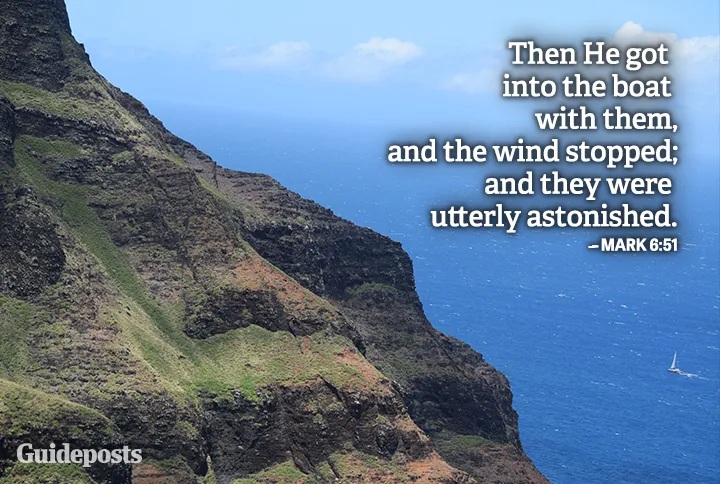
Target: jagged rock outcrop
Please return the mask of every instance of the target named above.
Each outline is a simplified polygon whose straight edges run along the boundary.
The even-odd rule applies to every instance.
[[[65,256],[50,218],[33,197],[31,187],[18,187],[13,195],[7,194],[5,200],[0,202],[0,292],[15,297],[23,298],[39,293],[46,287],[58,281],[65,264]]]
[[[63,87],[71,72],[69,62],[74,60],[89,63],[89,59],[81,46],[77,45],[71,37],[69,20],[64,0],[4,0],[0,13],[0,37],[3,41],[0,47],[0,78],[4,80],[24,83],[54,91]]]
[[[434,330],[425,317],[414,287],[411,261],[397,242],[338,218],[332,212],[286,190],[269,177],[224,170],[191,145],[175,137],[136,100],[111,85],[93,70],[82,46],[73,40],[63,0],[3,0],[0,12],[0,482],[218,482],[473,482],[545,482],[521,449],[508,381],[469,347]],[[15,447],[25,441],[44,448],[56,440],[82,448],[142,448],[144,459],[141,465],[40,467],[15,463]]]

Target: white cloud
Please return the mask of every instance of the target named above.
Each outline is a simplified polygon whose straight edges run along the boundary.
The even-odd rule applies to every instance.
[[[616,32],[613,39],[614,43],[621,46],[634,45],[647,45],[664,43],[671,44],[677,40],[677,35],[673,33],[655,32],[646,31],[642,26],[634,22],[628,21],[619,28]]]
[[[217,61],[218,66],[227,69],[253,69],[276,68],[286,67],[300,64],[309,58],[311,51],[310,45],[306,42],[281,41],[258,51],[251,52],[233,47],[227,48],[221,57]]]
[[[453,76],[445,85],[446,89],[457,90],[469,93],[490,93],[498,91],[500,83],[502,79],[500,70],[486,68],[470,73],[463,73]]]
[[[411,42],[405,41],[401,41],[395,38],[389,38],[383,39],[379,37],[373,37],[367,42],[356,45],[352,50],[355,55],[375,58],[380,61],[392,64],[401,64],[421,55],[422,51],[418,46]]]
[[[720,104],[720,91],[718,87],[720,83],[720,36],[681,38],[675,33],[646,31],[640,24],[628,21],[614,35],[613,41],[620,46],[637,46],[665,44],[670,50],[669,58],[671,63],[677,106],[688,113],[717,115]]]
[[[671,59],[676,59],[681,62],[707,62],[717,64],[720,54],[720,37],[705,37],[679,38],[676,33],[647,31],[640,25],[629,20],[616,32],[613,39],[615,43],[622,46],[635,45],[657,45],[664,42],[671,50]]]
[[[677,54],[683,58],[696,62],[709,62],[717,66],[717,63],[720,58],[720,37],[697,37],[686,39],[679,39],[676,43],[675,47]]]
[[[393,38],[372,37],[369,41],[358,44],[342,55],[322,61],[307,42],[282,41],[261,49],[252,50],[233,46],[225,49],[215,60],[215,66],[231,70],[255,70],[300,67],[311,69],[320,76],[333,80],[367,83],[377,82],[392,74],[398,67],[423,55],[422,50],[414,43]]]
[[[673,78],[674,92],[677,96],[676,100],[681,108],[694,113],[704,113],[717,112],[720,105],[720,91],[718,87],[720,83],[720,36],[680,38],[674,33],[658,32],[647,31],[640,25],[634,22],[626,22],[615,34],[613,41],[621,46],[631,45],[636,46],[665,44],[670,50],[669,58],[671,63]]]
[[[324,66],[323,70],[326,75],[337,80],[368,83],[376,82],[384,78],[399,66],[423,55],[422,49],[414,43],[393,38],[387,38],[373,37],[367,42],[356,45],[351,51],[329,62]]]

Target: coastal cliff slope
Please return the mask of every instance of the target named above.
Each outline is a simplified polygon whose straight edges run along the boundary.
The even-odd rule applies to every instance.
[[[435,330],[426,319],[415,289],[411,260],[398,243],[336,216],[330,211],[285,189],[269,176],[226,170],[188,143],[171,134],[140,102],[106,82],[92,67],[83,47],[73,39],[64,0],[2,0],[0,11],[0,482],[228,483],[279,482],[446,482],[547,483],[522,451],[509,381],[470,347]],[[142,448],[143,463],[92,466],[20,464],[14,454],[21,442],[45,449],[52,442],[69,442],[73,448]]]

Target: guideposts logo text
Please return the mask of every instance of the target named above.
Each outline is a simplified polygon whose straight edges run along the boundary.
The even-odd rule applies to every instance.
[[[94,464],[137,464],[142,462],[142,449],[131,449],[127,446],[117,449],[72,449],[69,443],[64,443],[58,446],[52,442],[48,448],[35,448],[29,443],[23,443],[17,449],[17,458],[20,463],[57,464],[78,464],[84,467],[89,467]]]

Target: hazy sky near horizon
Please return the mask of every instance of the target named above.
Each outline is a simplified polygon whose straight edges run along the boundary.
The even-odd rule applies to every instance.
[[[116,84],[148,103],[165,103],[336,122],[371,124],[416,123],[478,123],[489,110],[497,111],[501,105],[508,120],[529,109],[500,102],[498,87],[511,55],[505,44],[508,39],[531,38],[548,43],[567,43],[587,39],[627,37],[629,41],[644,41],[658,36],[676,46],[687,93],[684,105],[699,116],[717,118],[720,108],[717,84],[720,80],[720,2],[713,0],[686,2],[662,0],[632,2],[616,0],[580,4],[570,1],[534,2],[484,2],[374,1],[241,2],[230,0],[170,0],[103,2],[92,0],[67,0],[74,34],[85,45],[97,69]]]

